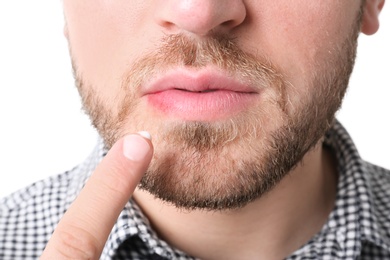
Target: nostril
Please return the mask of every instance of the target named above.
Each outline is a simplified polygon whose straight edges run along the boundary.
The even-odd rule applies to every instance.
[[[162,27],[167,29],[170,30],[174,29],[176,27],[174,23],[167,21],[162,21],[160,22],[160,26],[162,26]]]
[[[237,23],[233,20],[228,20],[230,21],[226,21],[222,23],[221,22],[221,26],[226,27],[230,28],[228,27],[234,27],[236,24]]]

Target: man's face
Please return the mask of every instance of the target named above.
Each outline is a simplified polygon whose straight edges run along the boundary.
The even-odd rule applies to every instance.
[[[320,139],[331,123],[343,97],[353,65],[356,47],[356,40],[360,27],[361,2],[356,0],[291,1],[287,0],[226,0],[222,1],[200,0],[185,1],[165,0],[64,0],[66,28],[77,84],[86,110],[108,147],[125,134],[147,129],[154,138],[155,156],[141,186],[160,198],[172,202],[179,207],[217,209],[240,207],[262,195],[280,181]]]

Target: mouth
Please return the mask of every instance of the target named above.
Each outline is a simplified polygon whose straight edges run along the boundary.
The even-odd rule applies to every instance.
[[[196,93],[208,93],[212,92],[219,91],[219,89],[208,89],[201,91],[192,91],[185,89],[175,88],[175,90],[184,91]]]
[[[212,121],[231,117],[243,110],[247,109],[258,97],[259,90],[250,85],[231,76],[209,68],[199,71],[194,71],[182,69],[171,71],[143,86],[141,91],[142,97],[147,99],[147,105],[162,115],[183,120],[198,121]]]

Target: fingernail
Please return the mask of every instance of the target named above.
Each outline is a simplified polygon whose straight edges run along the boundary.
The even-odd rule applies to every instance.
[[[143,135],[139,133],[139,135],[135,134],[129,135],[124,138],[123,149],[124,156],[130,160],[135,161],[140,161],[145,158],[145,157],[148,153],[150,149],[150,146],[146,140],[142,137]],[[146,137],[144,137],[148,139],[150,138]]]

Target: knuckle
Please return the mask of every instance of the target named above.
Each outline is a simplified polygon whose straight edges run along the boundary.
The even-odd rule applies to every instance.
[[[67,259],[81,259],[79,260],[88,259],[99,259],[100,252],[98,244],[96,239],[87,231],[77,227],[68,227],[67,230],[62,230],[59,232],[57,237],[59,245],[58,249],[58,253],[62,256]]]

